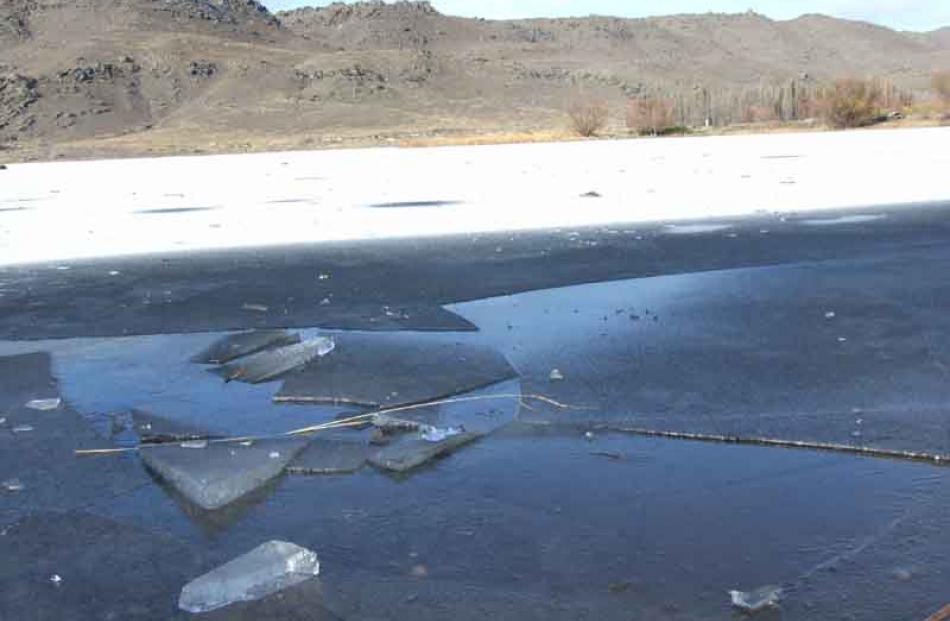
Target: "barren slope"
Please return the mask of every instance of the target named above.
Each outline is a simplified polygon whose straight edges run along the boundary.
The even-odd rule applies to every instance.
[[[680,98],[685,122],[701,122],[697,101],[720,102],[714,122],[735,121],[725,111],[741,93],[795,80],[806,87],[840,76],[883,76],[907,88],[925,88],[933,69],[950,65],[950,41],[945,30],[932,33],[902,33],[871,25],[813,15],[781,23],[753,13],[692,15],[645,19],[590,18],[493,21],[444,16],[424,2],[368,3],[298,10],[272,15],[254,0],[6,0],[0,8],[0,143],[53,144],[111,136],[113,141],[147,140],[167,145],[235,144],[263,137],[299,140],[300,147],[328,135],[404,135],[416,132],[550,127],[561,122],[566,104],[577,97],[604,97],[619,109],[624,99],[639,93],[660,93]]]

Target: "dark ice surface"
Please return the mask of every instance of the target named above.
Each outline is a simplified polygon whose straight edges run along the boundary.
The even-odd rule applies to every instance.
[[[63,271],[50,264],[0,269],[0,482],[16,479],[23,486],[0,489],[0,619],[193,619],[175,608],[184,583],[271,539],[286,540],[318,552],[323,571],[318,579],[269,597],[214,612],[207,619],[738,619],[728,590],[750,591],[770,583],[785,590],[780,610],[760,617],[787,621],[921,621],[950,601],[950,467],[829,452],[646,438],[610,430],[632,427],[950,453],[950,205],[877,208],[842,214],[767,214],[746,219],[75,262]],[[332,333],[344,353],[347,339],[388,342],[397,362],[387,365],[367,356],[352,361],[350,393],[375,394],[394,381],[389,375],[428,395],[443,392],[425,382],[442,375],[464,379],[463,391],[479,368],[450,355],[422,355],[414,343],[451,343],[454,350],[492,352],[515,371],[506,380],[456,395],[462,400],[393,414],[436,427],[460,426],[488,436],[399,478],[371,467],[333,476],[284,476],[277,472],[219,510],[203,510],[160,477],[149,475],[136,454],[75,458],[75,448],[110,448],[116,422],[138,409],[168,421],[168,428],[201,430],[216,436],[277,434],[366,412],[366,406],[288,405],[273,402],[280,384],[225,384],[192,361],[193,355],[239,330],[288,329],[306,338]],[[335,430],[316,437],[296,463],[317,454],[315,470],[361,459],[370,429]],[[189,458],[188,477],[215,463],[202,458],[218,449],[155,448]],[[63,398],[58,410],[28,410],[29,399]],[[230,469],[238,482],[255,469]]]
[[[103,440],[93,430],[91,426],[68,405],[49,412],[40,412],[25,408],[23,404],[32,399],[58,396],[58,387],[50,372],[50,358],[45,353],[0,357],[0,417],[7,419],[0,427],[0,482],[17,478],[25,488],[21,492],[7,493],[0,490],[0,530],[6,524],[37,511],[66,510],[88,506],[148,484],[148,478],[132,460],[124,457],[102,462],[77,460],[73,454],[74,449],[101,447]],[[30,427],[31,431],[19,433],[11,432],[16,427]]]
[[[22,407],[29,401],[36,399],[57,398],[59,394],[56,382],[51,374],[50,363],[50,356],[42,352],[34,352],[24,355],[0,357],[0,376],[4,382],[0,386],[0,410],[5,412]]]
[[[335,337],[336,349],[330,354],[287,378],[276,396],[278,401],[304,403],[349,404],[365,406],[397,406],[445,398],[513,378],[516,373],[504,356],[492,348],[461,341],[456,337],[410,333],[392,334],[342,334]]]
[[[165,496],[150,489],[118,498],[104,510],[130,523],[161,529],[188,540],[211,557],[225,560],[278,535],[318,552],[322,565],[320,588],[299,594],[298,605],[320,605],[347,619],[482,619],[489,616],[505,619],[732,619],[727,591],[777,583],[787,590],[781,618],[804,621],[841,619],[843,612],[855,619],[921,620],[944,604],[950,567],[944,505],[950,490],[950,470],[925,465],[830,454],[669,441],[598,433],[592,441],[575,432],[513,429],[478,442],[403,481],[366,469],[346,477],[290,477],[224,529],[208,529],[199,516],[184,517]],[[281,599],[259,602],[262,619],[277,619]],[[625,460],[609,460],[590,454],[598,450],[625,454]]]
[[[85,512],[75,511],[60,513],[39,512],[5,528],[0,542],[0,581],[4,586],[0,591],[0,618],[12,620],[57,621],[68,619],[164,619],[174,615],[175,584],[185,582],[201,568],[199,553],[182,540],[156,531],[126,524]],[[62,581],[54,583],[53,575]]]
[[[544,422],[605,423],[678,431],[827,442],[950,455],[950,280],[920,266],[950,265],[950,254],[943,248],[906,248],[858,259],[730,270],[579,286],[457,305],[455,309],[479,325],[488,341],[495,343],[521,372],[525,392],[543,392],[561,401],[589,407],[589,412],[563,411],[541,405],[523,416]],[[550,369],[557,368],[566,380],[550,382]]]
[[[472,328],[471,324],[440,308],[443,304],[591,282],[873,255],[899,248],[941,247],[950,235],[949,204],[937,203],[818,214],[763,213],[758,216],[711,222],[728,228],[683,236],[663,223],[519,233],[321,244],[67,262],[68,272],[55,269],[64,262],[0,268],[5,297],[0,298],[0,338],[28,339],[306,327],[376,330],[408,329],[442,331]],[[808,226],[807,220],[833,221],[840,215],[847,219],[823,226]],[[266,313],[245,309],[245,305],[266,306]],[[878,217],[854,222],[854,215]]]

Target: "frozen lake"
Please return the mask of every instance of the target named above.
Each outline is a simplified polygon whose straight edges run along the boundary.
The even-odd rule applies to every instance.
[[[192,619],[177,603],[185,584],[270,540],[285,540],[317,552],[322,573],[277,593],[201,615],[201,619],[355,619],[721,620],[746,618],[732,608],[728,591],[781,586],[781,606],[754,617],[774,621],[922,621],[948,602],[950,539],[945,523],[950,494],[950,280],[950,184],[946,183],[947,129],[419,150],[381,150],[18,165],[0,173],[0,579],[0,619]],[[244,383],[240,355],[224,369],[198,355],[252,329],[240,343],[332,337],[335,348],[266,383]],[[332,429],[306,446],[277,435],[398,404],[420,406],[398,414],[438,432],[479,436],[406,471],[433,430]],[[150,434],[170,445],[78,459],[75,449],[129,449]],[[769,439],[803,447],[762,446]]]

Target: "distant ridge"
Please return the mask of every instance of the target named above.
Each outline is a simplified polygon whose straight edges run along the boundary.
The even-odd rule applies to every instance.
[[[0,8],[0,144],[49,144],[145,132],[172,145],[178,136],[267,136],[374,135],[498,128],[549,127],[562,121],[567,103],[578,97],[597,97],[620,109],[625,99],[640,94],[663,94],[688,103],[700,97],[717,105],[714,122],[732,122],[747,99],[794,80],[804,89],[835,78],[878,76],[909,90],[927,88],[933,70],[950,66],[950,27],[927,33],[905,33],[866,23],[814,15],[778,22],[754,13],[687,15],[634,19],[603,17],[494,21],[442,15],[427,2],[333,4],[272,14],[256,0],[4,0]],[[693,112],[685,113],[684,122],[700,122]]]

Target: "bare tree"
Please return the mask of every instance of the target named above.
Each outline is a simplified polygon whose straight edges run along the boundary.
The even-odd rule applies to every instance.
[[[935,73],[932,79],[932,85],[933,89],[943,101],[943,102],[950,105],[950,70]]]
[[[569,114],[574,131],[581,136],[586,137],[591,137],[603,130],[607,123],[609,115],[609,109],[605,101],[597,100],[577,101],[569,107]]]
[[[642,134],[656,135],[669,127],[673,126],[674,104],[672,100],[654,97],[639,97],[628,102],[626,122],[628,128]]]

